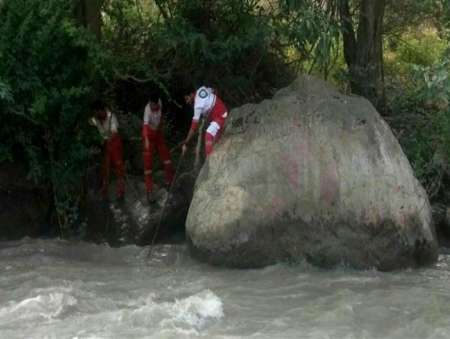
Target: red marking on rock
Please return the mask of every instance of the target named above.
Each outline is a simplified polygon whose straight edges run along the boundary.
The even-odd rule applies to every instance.
[[[333,164],[329,165],[321,175],[320,186],[320,192],[321,200],[328,205],[334,205],[339,195],[339,184],[337,171],[336,166],[333,162]]]
[[[308,143],[304,142],[297,144],[297,149],[300,156],[305,159],[305,158],[309,157],[310,154],[309,147]]]
[[[283,154],[281,158],[282,163],[282,167],[284,175],[288,178],[289,183],[297,190],[300,188],[299,177],[300,172],[300,168],[298,162],[298,160],[291,156],[287,154]]]

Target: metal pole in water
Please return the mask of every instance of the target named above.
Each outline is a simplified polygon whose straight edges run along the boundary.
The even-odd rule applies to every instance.
[[[155,242],[157,237],[164,213],[167,203],[171,194],[180,165],[183,159],[184,155],[182,154],[177,164],[174,176],[174,179],[171,184],[169,188],[168,195],[165,202],[161,212],[160,218],[154,233],[149,252],[147,256],[147,260],[151,258]],[[201,142],[205,124],[205,119],[202,119],[201,124],[199,129],[199,133],[196,148],[196,154],[194,167],[197,172],[200,162],[200,154]],[[172,151],[179,147],[181,145],[177,145]]]
[[[174,177],[169,187],[168,193],[162,209],[161,212],[158,223],[155,229],[149,251],[147,257],[147,259],[151,258],[154,246],[162,221],[163,216],[168,202],[171,195],[178,172],[184,156],[183,153],[178,161],[175,172]]]

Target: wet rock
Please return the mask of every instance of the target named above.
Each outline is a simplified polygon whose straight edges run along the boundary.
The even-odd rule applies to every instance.
[[[447,207],[446,210],[445,221],[445,225],[446,229],[450,230],[450,207]]]
[[[449,242],[450,236],[450,228],[446,222],[446,216],[447,208],[444,204],[440,203],[434,203],[432,206],[432,214],[434,225],[435,225],[440,244],[445,246]]]
[[[290,86],[278,92],[272,100],[266,100],[257,105],[249,104],[232,111],[222,141],[204,166],[197,181],[186,224],[188,237],[193,255],[209,263],[234,267],[259,267],[282,261],[297,261],[305,259],[321,266],[330,267],[343,264],[358,268],[375,268],[386,270],[432,263],[437,259],[437,242],[427,195],[413,174],[412,168],[389,127],[370,103],[362,97],[343,95],[326,83],[310,77],[300,77]]]
[[[135,244],[144,245],[151,243],[155,240],[167,238],[174,233],[183,231],[190,202],[192,197],[195,178],[194,173],[183,173],[178,176],[172,187],[166,188],[155,185],[154,202],[147,201],[144,182],[140,177],[127,176],[125,200],[121,201],[115,200],[115,182],[111,183],[109,190],[109,201],[104,201],[95,189],[89,190],[86,210],[86,215],[88,223],[88,238],[97,241],[106,241],[113,245]]]

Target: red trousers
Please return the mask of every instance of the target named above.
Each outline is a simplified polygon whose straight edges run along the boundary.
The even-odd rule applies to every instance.
[[[205,137],[205,152],[207,158],[213,151],[214,144],[216,144],[222,135],[225,124],[225,120],[227,113],[228,112],[224,112],[225,117],[224,119],[220,119],[214,120],[210,122],[205,134],[204,139]]]
[[[157,130],[153,130],[146,125],[144,125],[143,130],[143,143],[144,149],[143,153],[144,167],[144,173],[146,189],[149,192],[151,192],[153,188],[152,172],[153,162],[153,155],[156,147],[158,151],[160,158],[163,163],[165,174],[165,178],[166,184],[170,185],[174,178],[174,171],[171,159],[170,158],[170,153],[165,143],[164,137],[161,131]],[[148,147],[146,147],[145,139],[148,139]]]
[[[205,136],[205,153],[207,158],[213,151],[213,147],[215,143],[217,143],[220,138],[224,128],[226,119],[228,115],[227,108],[221,99],[217,96],[215,104],[210,114],[210,118],[209,125],[206,131]]]
[[[101,191],[103,196],[107,197],[108,193],[109,177],[110,171],[110,167],[114,167],[115,172],[117,181],[117,197],[123,197],[125,190],[125,168],[123,160],[123,147],[121,138],[118,134],[114,134],[110,139],[105,142],[104,147],[104,156],[102,168],[102,186]]]
[[[216,135],[215,136],[207,131],[204,136],[205,146],[205,153],[206,157],[209,157],[213,151],[213,147],[216,142],[220,139],[220,134],[219,133]]]

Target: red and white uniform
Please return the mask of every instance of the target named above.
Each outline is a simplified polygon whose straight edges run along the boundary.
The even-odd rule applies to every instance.
[[[92,125],[96,126],[100,134],[104,140],[104,157],[102,167],[102,186],[101,190],[104,197],[107,197],[109,180],[109,174],[111,165],[114,167],[117,179],[117,196],[119,197],[123,196],[125,189],[125,172],[123,158],[123,148],[122,141],[118,133],[119,124],[115,115],[109,111],[107,111],[106,118],[102,120],[93,117],[90,121]]]
[[[208,120],[209,124],[205,134],[205,151],[207,157],[212,153],[213,146],[219,139],[225,125],[225,122],[228,115],[228,111],[222,100],[214,93],[213,89],[203,86],[198,89],[195,94],[194,109],[194,114],[191,126],[191,129],[196,129],[199,121],[202,116]]]
[[[160,100],[158,103],[159,108],[156,110],[152,110],[150,104],[147,104],[144,111],[142,132],[144,152],[143,152],[145,185],[148,192],[151,192],[153,188],[152,173],[153,157],[154,149],[157,149],[161,160],[164,166],[166,184],[170,184],[173,180],[174,176],[174,171],[170,157],[170,153],[166,145],[162,131],[162,105]],[[146,144],[146,139],[149,142]]]
[[[90,123],[95,126],[96,126],[100,134],[103,138],[104,140],[108,140],[111,136],[112,134],[117,133],[118,133],[118,122],[116,116],[108,110],[106,113],[106,118],[102,120],[99,120],[99,119],[95,117],[91,118]]]
[[[150,104],[147,104],[144,111],[143,121],[144,125],[149,125],[150,128],[154,130],[158,130],[160,126],[162,113],[162,104],[160,99],[158,102],[159,109],[154,111],[151,109]]]

